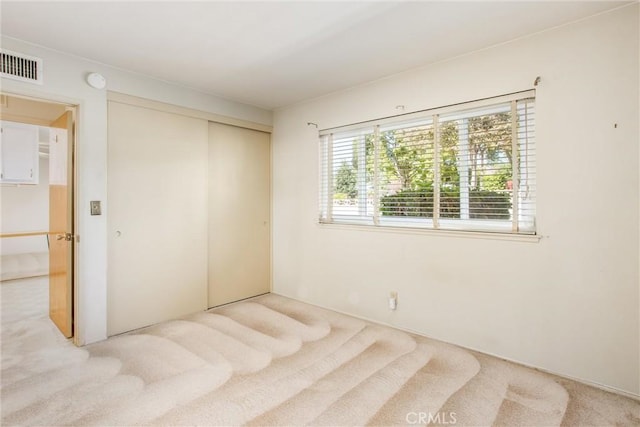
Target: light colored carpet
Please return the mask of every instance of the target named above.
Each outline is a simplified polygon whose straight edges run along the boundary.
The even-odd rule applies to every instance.
[[[480,354],[273,295],[266,296],[140,330],[83,348],[76,348],[60,336],[43,312],[33,313],[42,297],[24,298],[24,293],[38,293],[38,281],[19,281],[2,283],[2,425],[322,425],[438,425],[573,426],[640,425],[640,402]],[[20,317],[16,301],[23,299],[31,306]]]

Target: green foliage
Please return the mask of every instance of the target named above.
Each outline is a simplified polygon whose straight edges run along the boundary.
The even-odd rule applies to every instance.
[[[381,198],[381,214],[385,216],[418,217],[429,218],[433,217],[433,191],[417,191],[407,190]],[[509,220],[511,203],[509,194],[492,191],[471,190],[469,194],[469,218],[474,219],[488,219]],[[448,190],[442,189],[440,196],[440,217],[445,218],[460,218],[460,195],[459,190]]]
[[[483,188],[482,183],[482,178],[488,175],[482,174],[482,165],[489,163],[494,164],[504,158],[508,164],[511,164],[512,153],[511,130],[510,114],[506,113],[497,113],[481,116],[473,117],[468,120],[469,132],[469,146],[471,162],[471,169],[470,182],[471,188],[476,189]]]
[[[380,183],[383,188],[389,186],[415,190],[423,188],[433,181],[433,131],[425,128],[415,127],[381,132],[379,144],[379,159]],[[367,159],[367,170],[371,176],[374,172],[374,138],[372,134],[367,139],[366,149]]]
[[[481,186],[483,190],[495,191],[499,190],[503,190],[507,189],[507,184],[512,178],[511,167],[504,167],[492,174],[486,174],[481,177]]]
[[[509,113],[495,113],[454,120],[439,122],[439,180],[441,189],[440,214],[443,218],[460,218],[460,165],[464,164],[467,170],[463,171],[468,178],[470,218],[509,219],[510,195],[506,193],[507,183],[511,178],[511,122]],[[382,215],[431,217],[433,212],[434,162],[435,137],[432,125],[424,124],[405,128],[381,131],[377,142],[373,133],[364,135],[364,149],[367,185],[375,173],[375,145],[378,144],[378,180],[380,187]],[[357,171],[360,140],[354,142],[353,150],[355,154],[349,164],[343,163],[337,171],[335,192],[352,199],[357,197]],[[466,152],[462,153],[461,138],[465,138]]]
[[[470,219],[486,219],[509,220],[511,217],[509,211],[512,205],[510,193],[481,190],[471,190],[469,198]]]
[[[402,189],[415,189],[423,187],[429,181],[433,180],[432,172],[433,154],[429,147],[429,141],[433,139],[432,132],[413,129],[394,130],[381,133],[381,165],[387,178],[397,178]]]
[[[352,199],[356,198],[358,193],[357,190],[357,180],[356,171],[354,167],[346,162],[343,162],[337,172],[336,177],[336,184],[334,189],[334,199],[336,198],[335,194],[345,194],[347,198]]]
[[[458,186],[460,179],[458,168],[458,143],[459,141],[458,128],[455,122],[446,122],[441,125],[440,130],[441,159],[440,170],[440,183],[446,187],[449,186]]]

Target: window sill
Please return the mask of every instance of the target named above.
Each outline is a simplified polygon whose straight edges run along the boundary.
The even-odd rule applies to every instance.
[[[428,235],[436,237],[447,237],[466,238],[496,240],[525,242],[530,243],[538,243],[543,237],[537,234],[519,234],[499,232],[468,231],[432,229],[409,227],[399,227],[377,226],[365,224],[327,223],[318,222],[317,224],[320,228],[342,230],[407,234],[420,235]]]

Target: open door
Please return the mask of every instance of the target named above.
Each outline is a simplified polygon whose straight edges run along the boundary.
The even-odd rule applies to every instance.
[[[73,225],[73,113],[68,111],[51,123],[49,169],[49,261],[49,314],[51,319],[65,337],[70,338],[73,334],[73,246],[74,242]]]

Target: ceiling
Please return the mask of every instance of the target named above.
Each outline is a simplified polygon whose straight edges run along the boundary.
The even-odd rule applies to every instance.
[[[233,100],[271,109],[288,105],[377,79],[413,68],[456,56],[576,20],[629,3],[612,1],[527,2],[523,1],[473,2],[443,1],[382,2],[304,1],[228,2],[216,1],[184,2],[173,1],[117,2],[17,2],[3,0],[0,5],[2,34]]]

